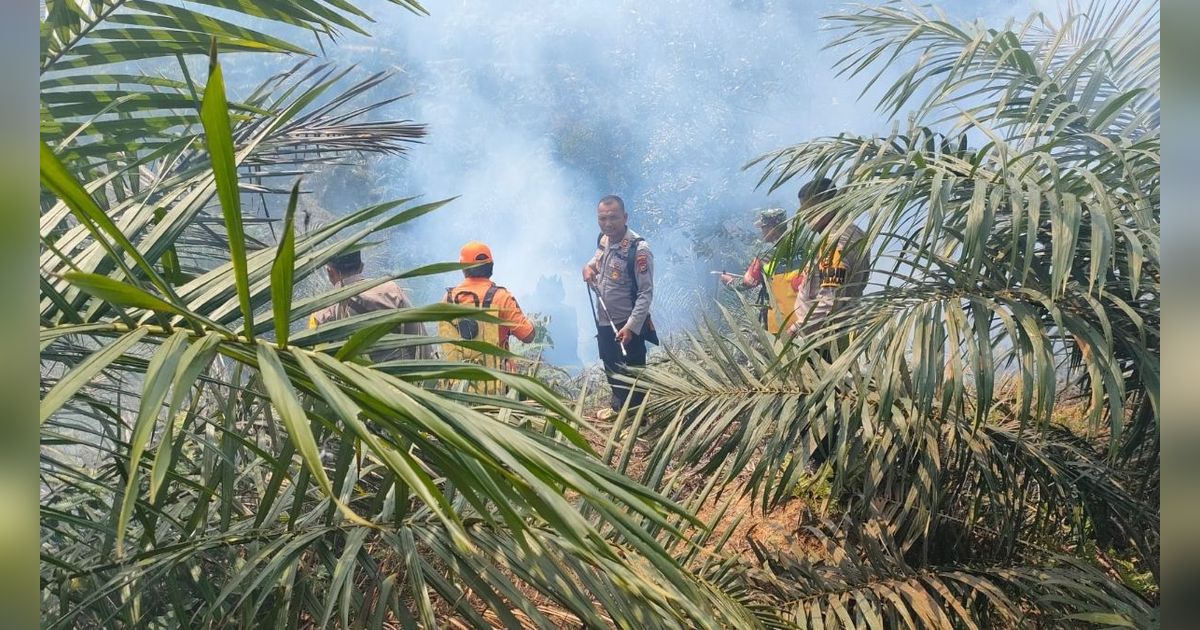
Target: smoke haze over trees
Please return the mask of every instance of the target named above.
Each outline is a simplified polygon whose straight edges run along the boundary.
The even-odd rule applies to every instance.
[[[366,204],[420,192],[428,199],[462,196],[431,219],[397,232],[367,259],[393,270],[425,262],[453,259],[463,241],[487,240],[497,256],[495,279],[521,297],[534,293],[539,277],[559,275],[576,316],[581,357],[595,359],[591,321],[578,271],[595,244],[595,202],[606,193],[622,195],[631,213],[630,225],[654,246],[656,265],[655,318],[669,334],[691,322],[698,294],[711,294],[716,285],[708,270],[742,268],[757,232],[751,224],[755,207],[776,206],[795,211],[798,184],[775,191],[754,190],[760,172],[740,170],[749,160],[796,140],[853,129],[859,133],[888,131],[871,100],[857,101],[865,81],[836,78],[818,17],[847,9],[846,3],[765,1],[620,3],[531,2],[485,3],[463,1],[431,4],[429,16],[413,18],[378,0],[362,7],[377,19],[368,38],[351,33],[326,50],[331,61],[358,64],[357,73],[388,71],[396,74],[372,95],[412,94],[379,116],[400,112],[428,126],[429,136],[404,159],[373,155],[361,166],[332,168],[311,184],[318,193],[309,202],[318,217],[333,217]],[[1001,7],[974,1],[954,4],[955,18],[997,20],[1039,9],[1054,13],[1059,2],[1016,2]],[[254,83],[290,61],[253,59],[254,64],[231,67],[231,81]],[[417,302],[437,300],[453,279],[441,276],[410,284]]]

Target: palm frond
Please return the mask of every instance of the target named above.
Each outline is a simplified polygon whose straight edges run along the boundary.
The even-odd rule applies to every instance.
[[[365,34],[359,23],[371,18],[352,4],[335,0],[314,0],[310,2],[241,2],[237,0],[208,0],[187,3],[145,0],[47,0],[41,31],[41,73],[74,69],[85,69],[99,65],[183,54],[206,54],[211,40],[216,39],[222,46],[256,52],[307,53],[305,49],[285,40],[268,35],[261,29],[273,25],[285,25],[299,32],[322,33],[334,39],[342,28]],[[394,3],[420,15],[426,10],[414,0],[390,0]]]
[[[773,604],[782,608],[784,618],[796,627],[855,628],[911,627],[950,628],[1080,627],[1088,623],[1102,626],[1155,627],[1155,616],[1148,606],[1108,576],[1076,558],[1065,556],[1021,559],[1015,563],[995,565],[969,564],[913,568],[877,528],[868,526],[862,536],[849,536],[836,523],[826,522],[807,529],[820,550],[813,558],[797,557],[757,546],[754,551],[764,566],[747,574],[748,581]],[[862,531],[857,524],[850,531]]]
[[[291,286],[320,269],[327,260],[383,230],[420,218],[446,201],[404,207],[408,199],[371,207],[300,235],[288,228],[280,245],[248,249],[187,281],[171,284],[155,269],[218,189],[224,209],[220,225],[229,239],[243,240],[237,167],[294,119],[340,118],[338,99],[303,115],[317,92],[307,92],[236,140],[237,126],[223,125],[220,70],[215,59],[202,110],[206,153],[166,179],[156,208],[134,198],[114,221],[95,199],[109,176],[84,186],[44,144],[43,178],[81,225],[62,228],[67,213],[55,205],[43,218],[43,241],[52,246],[42,280],[56,293],[43,317],[43,480],[47,625],[206,625],[228,618],[248,626],[353,616],[433,622],[448,612],[478,623],[483,610],[518,628],[514,609],[540,627],[556,625],[535,606],[535,591],[578,620],[658,627],[720,627],[744,613],[684,570],[663,545],[684,535],[678,523],[695,519],[674,502],[599,463],[579,433],[580,420],[554,393],[532,378],[469,364],[425,361],[375,368],[362,353],[376,341],[388,341],[395,324],[460,318],[472,310],[443,304],[371,314],[272,341],[254,337],[260,326],[285,330],[323,304],[345,298],[343,289],[292,303]],[[461,378],[500,381],[524,398],[462,401],[425,384]],[[435,264],[398,275],[408,277],[460,268]]]
[[[853,340],[838,361],[841,369],[862,362],[873,384],[890,383],[897,365],[908,363],[917,386],[912,390],[921,409],[929,410],[937,396],[961,398],[966,377],[974,378],[980,413],[989,408],[992,375],[1016,372],[1021,380],[1021,419],[1044,425],[1056,401],[1059,370],[1090,391],[1092,428],[1107,422],[1113,456],[1120,450],[1131,407],[1145,394],[1157,409],[1158,233],[1158,130],[1151,124],[1112,128],[1110,113],[1071,120],[1017,113],[1021,125],[1011,126],[1006,117],[1022,107],[991,96],[979,96],[992,110],[962,110],[964,125],[942,134],[917,126],[885,138],[837,137],[810,142],[764,157],[764,178],[775,188],[803,171],[845,179],[841,194],[808,210],[798,223],[830,211],[837,216],[822,233],[804,237],[795,229],[784,253],[814,259],[821,243],[853,221],[866,219],[867,242],[875,259],[877,291],[846,311],[827,335],[804,341],[813,346],[853,333]],[[973,72],[969,79],[995,88],[1037,92],[1040,81],[1011,80],[991,67],[1024,76],[1039,70],[1026,67],[1023,30],[993,31],[951,25],[915,10],[888,6],[839,17],[857,26],[845,36],[879,36],[881,48],[850,52],[856,73],[872,66],[882,73],[897,57],[879,61],[884,50],[905,41],[882,36],[902,27],[937,41],[948,55],[963,51],[947,72]],[[1082,72],[1099,63],[1092,55],[1072,56],[1068,64]],[[916,97],[897,83],[885,98],[906,104]],[[931,91],[940,98],[955,92],[960,79],[949,78]],[[1112,110],[1140,117],[1135,100],[1121,99]],[[991,44],[976,50],[963,43],[969,31]],[[1051,99],[1074,104],[1081,94],[1059,90]],[[917,106],[917,120],[940,106],[923,102]],[[969,138],[977,133],[984,144],[976,149]]]

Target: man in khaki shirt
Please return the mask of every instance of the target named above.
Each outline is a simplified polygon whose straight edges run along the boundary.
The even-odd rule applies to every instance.
[[[871,265],[864,232],[854,224],[849,224],[839,233],[831,247],[826,247],[823,256],[809,265],[806,276],[798,287],[789,332],[800,335],[809,334],[832,323],[834,315],[857,301],[862,295],[870,275]],[[812,206],[832,199],[837,193],[836,186],[827,178],[811,181],[801,188],[799,196],[802,211]],[[809,224],[813,232],[819,234],[832,220],[836,214],[832,211],[822,214]]]
[[[307,323],[310,329],[317,329],[321,324],[369,312],[409,308],[413,306],[403,290],[394,282],[384,282],[357,295],[350,297],[313,314]],[[330,282],[336,287],[343,287],[363,280],[363,264],[359,250],[333,257],[325,266]],[[433,357],[433,345],[419,345],[372,352],[367,355],[375,362],[403,359],[427,359]],[[393,332],[411,335],[427,335],[424,325],[418,322],[399,324]]]
[[[834,242],[823,248],[817,260],[811,261],[796,296],[792,324],[787,331],[798,339],[817,333],[822,328],[834,325],[837,315],[860,299],[870,276],[871,264],[864,232],[851,223],[834,236]],[[801,188],[799,195],[801,213],[816,205],[833,199],[837,193],[836,187],[827,177],[810,181]],[[825,435],[818,439],[807,466],[810,470],[814,470],[825,462],[836,447],[841,426],[834,421]],[[835,211],[829,210],[810,220],[809,226],[814,233],[820,233],[835,217]],[[821,350],[821,354],[827,361],[833,359],[832,347],[844,347],[845,337],[840,337]]]

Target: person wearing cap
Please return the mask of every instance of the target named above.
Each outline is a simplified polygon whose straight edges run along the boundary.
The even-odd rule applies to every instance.
[[[317,329],[321,324],[375,311],[409,308],[413,306],[403,289],[395,281],[386,281],[364,289],[360,293],[314,313],[308,320],[309,329]],[[340,288],[350,286],[363,280],[364,267],[360,251],[356,250],[334,257],[327,262],[326,269],[329,280],[334,287]],[[371,352],[367,355],[375,362],[402,359],[427,359],[435,356],[432,343]],[[425,328],[421,322],[409,322],[397,326],[394,332],[410,335],[427,335]]]
[[[514,337],[527,344],[535,338],[535,328],[523,312],[516,299],[508,289],[493,282],[494,259],[489,246],[479,241],[470,241],[461,248],[459,262],[465,264],[476,264],[463,270],[464,279],[458,286],[448,288],[443,302],[477,306],[484,309],[494,309],[496,313],[505,323],[499,326],[498,345],[508,350],[510,337]]]
[[[611,411],[619,411],[629,397],[631,410],[641,404],[645,392],[634,391],[631,398],[628,385],[620,380],[616,375],[629,375],[628,366],[645,366],[647,350],[646,342],[659,343],[650,314],[653,292],[653,256],[648,243],[626,225],[628,218],[622,198],[609,194],[600,200],[597,207],[597,219],[600,230],[594,254],[582,270],[584,281],[596,291],[597,336],[599,355],[604,365],[611,392]],[[601,412],[603,418],[608,412]]]
[[[778,259],[775,252],[776,245],[786,231],[786,212],[781,208],[768,208],[761,211],[754,224],[761,230],[761,240],[755,255],[742,276],[724,272],[720,277],[724,285],[743,290],[760,289],[756,300],[760,308],[759,320],[770,333],[777,333],[789,323],[797,289],[805,279],[799,265]]]

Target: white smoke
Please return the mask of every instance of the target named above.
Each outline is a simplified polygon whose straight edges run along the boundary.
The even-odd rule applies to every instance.
[[[612,192],[626,199],[631,226],[648,238],[656,254],[656,321],[669,332],[683,327],[704,303],[699,294],[714,287],[707,270],[744,263],[746,244],[733,238],[713,254],[693,251],[693,236],[725,228],[751,235],[751,209],[771,205],[793,210],[799,181],[771,194],[754,188],[761,172],[739,170],[746,162],[763,153],[814,137],[841,132],[885,132],[889,126],[874,109],[872,96],[858,100],[865,80],[837,78],[831,68],[841,52],[821,50],[831,39],[818,17],[847,9],[841,2],[755,0],[695,3],[682,0],[599,2],[512,0],[500,3],[459,0],[429,4],[431,17],[416,17],[382,0],[372,0],[363,5],[377,20],[371,38],[349,37],[327,50],[333,60],[357,63],[365,71],[394,70],[390,91],[414,93],[396,106],[402,116],[428,124],[430,136],[405,159],[372,159],[373,187],[386,199],[418,194],[429,200],[460,195],[450,206],[397,233],[387,243],[395,260],[411,265],[456,258],[459,245],[474,238],[490,243],[497,260],[495,278],[520,297],[533,291],[540,275],[559,275],[578,320],[580,355],[594,358],[591,317],[578,271],[595,244],[595,201]],[[999,7],[980,1],[952,3],[954,18],[1002,22],[1006,14],[1023,19],[1035,1],[1044,10],[1047,0],[1028,0]],[[418,301],[433,301],[457,279],[450,276],[412,284]]]

